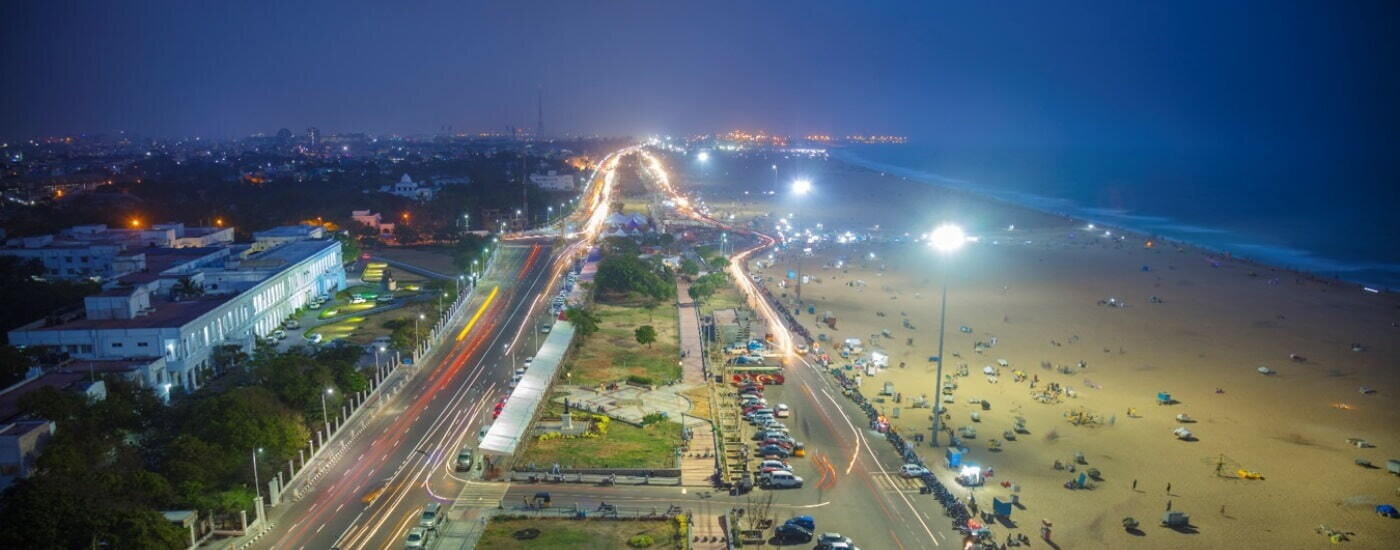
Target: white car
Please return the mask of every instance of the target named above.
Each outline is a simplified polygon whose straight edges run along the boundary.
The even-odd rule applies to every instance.
[[[282,329],[277,329],[273,331],[272,336],[277,339],[286,339],[286,331]]]
[[[311,302],[308,307],[314,310],[319,309],[323,306],[321,302]]]
[[[408,533],[405,540],[405,548],[414,549],[427,548],[433,534],[429,530],[422,527],[413,527]]]
[[[776,417],[781,418],[786,418],[790,416],[791,412],[789,407],[786,404],[780,403],[774,409]]]
[[[928,469],[922,466],[915,464],[904,464],[900,470],[900,475],[906,478],[916,478],[921,477],[929,473]]]
[[[522,375],[514,375],[509,383],[509,387],[513,389],[513,388],[517,387],[522,378]]]
[[[775,471],[760,475],[760,481],[763,486],[770,488],[801,488],[803,485],[803,479],[787,471]]]
[[[350,298],[349,303],[354,304],[361,304],[366,302],[365,298],[359,296],[355,296]]]
[[[527,368],[528,367],[532,364],[534,357],[535,356],[529,356],[524,360],[524,364]]]
[[[314,344],[318,344],[322,342],[324,337],[321,333],[313,333],[306,336],[307,340]]]

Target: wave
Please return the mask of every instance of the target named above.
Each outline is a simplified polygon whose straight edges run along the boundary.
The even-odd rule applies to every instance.
[[[1188,224],[1167,216],[1143,214],[1128,210],[1085,206],[1072,199],[990,187],[972,181],[869,159],[849,149],[833,149],[830,154],[838,160],[853,165],[929,184],[965,192],[1044,212],[1068,217],[1099,225],[1118,228],[1138,233],[1159,236],[1201,248],[1287,269],[1326,275],[1357,283],[1393,290],[1400,287],[1400,263],[1343,261],[1321,256],[1313,252],[1289,247],[1251,242],[1245,237],[1224,229]]]

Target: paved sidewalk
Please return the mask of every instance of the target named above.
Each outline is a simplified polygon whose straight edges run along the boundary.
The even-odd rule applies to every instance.
[[[679,322],[678,327],[680,342],[682,371],[682,381],[689,384],[703,384],[705,381],[703,369],[703,359],[704,347],[701,338],[700,324],[697,306],[688,294],[690,286],[687,282],[677,279],[677,298]]]

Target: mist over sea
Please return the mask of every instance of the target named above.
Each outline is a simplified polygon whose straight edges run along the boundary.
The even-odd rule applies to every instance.
[[[1395,290],[1400,288],[1400,216],[1391,174],[1379,179],[1357,168],[1358,163],[1332,163],[1279,157],[1277,153],[1102,152],[953,150],[916,145],[861,145],[833,149],[832,155],[839,160],[933,184],[965,190],[1028,207],[1195,244],[1272,265]]]

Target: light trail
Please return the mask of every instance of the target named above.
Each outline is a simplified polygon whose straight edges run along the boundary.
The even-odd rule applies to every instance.
[[[456,341],[461,341],[464,339],[497,296],[499,290],[499,286],[495,286],[491,291],[483,303],[473,315],[468,322],[455,338]]]

